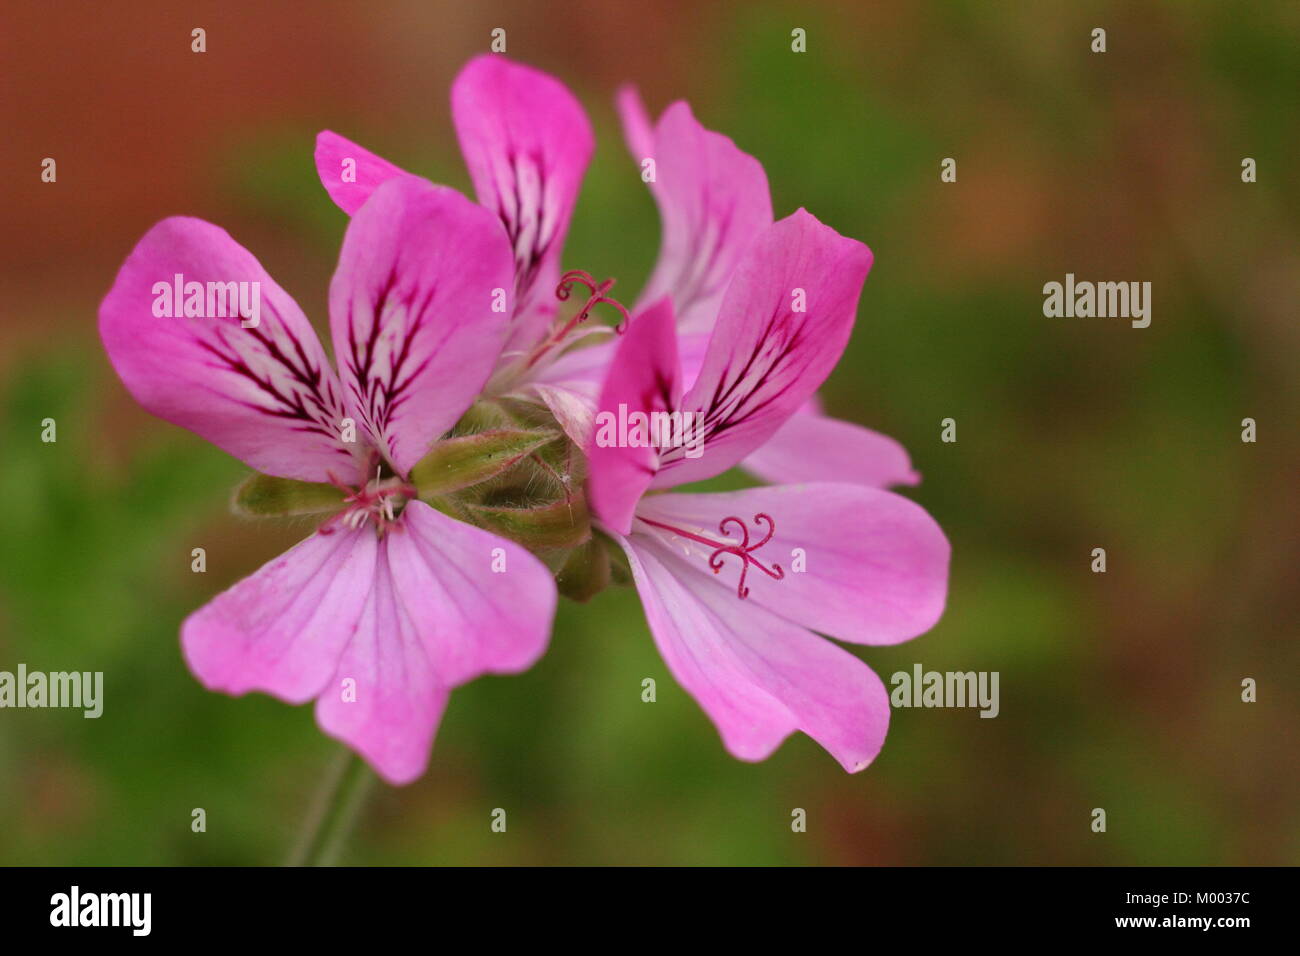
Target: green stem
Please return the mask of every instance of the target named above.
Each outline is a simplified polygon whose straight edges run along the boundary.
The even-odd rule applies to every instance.
[[[345,747],[322,783],[299,840],[288,862],[289,866],[331,866],[335,864],[355,824],[375,777],[363,760]]]

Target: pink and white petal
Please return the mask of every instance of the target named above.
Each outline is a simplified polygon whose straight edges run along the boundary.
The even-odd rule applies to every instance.
[[[753,603],[738,600],[733,590],[700,578],[678,555],[655,539],[636,533],[623,542],[657,647],[674,676],[702,707],[718,729],[728,751],[741,760],[758,761],[770,755],[790,733],[800,729],[822,745],[850,773],[866,768],[883,746],[890,715],[888,695],[878,676],[853,654]]]
[[[920,483],[920,475],[913,470],[907,451],[894,439],[856,424],[813,413],[800,411],[789,418],[771,438],[741,462],[741,467],[763,480],[773,484],[793,484],[812,481],[846,482],[874,487],[911,486]]]
[[[654,126],[635,85],[625,84],[618,89],[615,99],[615,104],[623,129],[625,144],[639,168],[645,159],[654,157]]]
[[[111,363],[133,397],[152,414],[192,431],[263,473],[303,480],[353,479],[358,471],[354,452],[360,449],[341,442],[344,405],[341,386],[310,323],[292,298],[271,279],[256,258],[216,225],[188,217],[172,217],[153,226],[128,257],[99,309],[99,330]],[[176,276],[189,291],[174,303]],[[244,294],[247,316],[241,315],[240,292]]]
[[[707,333],[713,328],[724,293],[748,246],[774,221],[766,173],[756,159],[738,148],[730,138],[704,128],[694,117],[687,103],[679,101],[669,106],[655,126],[653,151],[645,157],[655,159],[655,182],[650,185],[661,215],[662,235],[658,260],[638,301],[638,307],[671,294],[681,330],[687,333]]]
[[[367,761],[384,780],[393,785],[406,785],[422,775],[428,764],[434,735],[449,697],[450,688],[439,680],[427,647],[426,634],[437,622],[417,619],[395,577],[396,564],[387,550],[391,535],[381,543],[369,599],[330,680],[316,700],[316,721],[323,731],[347,744]],[[364,529],[373,538],[373,529]]]
[[[805,414],[826,415],[825,408],[820,396],[814,393],[804,403],[795,414]]]
[[[653,487],[666,487],[715,476],[738,463],[768,440],[814,393],[837,363],[851,332],[861,288],[872,261],[871,251],[862,243],[843,237],[802,209],[769,227],[750,245],[727,290],[699,375],[683,400],[682,410],[703,415],[704,453],[693,460],[681,454],[666,455]]]
[[[379,185],[397,176],[410,175],[399,167],[332,131],[326,130],[318,133],[315,151],[315,162],[320,181],[333,201],[348,215],[354,215]]]
[[[568,351],[550,363],[539,367],[528,375],[528,381],[559,385],[584,391],[594,389],[596,396],[603,384],[610,364],[621,339],[611,336],[603,340]]]
[[[555,310],[560,256],[581,183],[594,146],[594,136],[584,111],[568,89],[554,77],[497,55],[481,55],[470,62],[455,79],[452,91],[452,114],[461,147],[480,202],[501,218],[512,245],[515,267],[516,317],[507,348],[527,348],[538,339]]]
[[[946,599],[950,545],[934,519],[915,502],[887,491],[850,484],[815,483],[749,489],[731,493],[651,495],[641,502],[634,529],[659,536],[699,578],[727,585],[738,604],[762,606],[792,622],[839,639],[863,644],[895,644],[928,631],[942,615]],[[743,533],[735,520],[722,529],[722,520],[735,516],[746,526],[751,558],[769,569],[782,568],[779,581],[753,565],[745,570],[746,599],[737,596],[742,560],[734,551],[720,555],[721,572],[713,572],[708,561],[717,549],[668,530],[663,525],[726,544],[742,543]],[[771,523],[771,539],[763,543]]]
[[[451,689],[485,673],[515,673],[528,668],[545,650],[558,597],[551,574],[538,559],[517,545],[443,515],[422,502],[411,501],[402,514],[399,528],[382,539],[371,600],[330,684],[317,700],[317,718],[323,730],[353,746],[388,782],[400,785],[418,778],[426,768],[434,734]]]
[[[295,704],[315,697],[333,673],[369,599],[376,561],[376,538],[373,530],[337,528],[332,534],[315,533],[191,614],[181,626],[181,641],[185,659],[198,680],[208,689],[236,695],[261,690]]]
[[[413,177],[397,177],[380,186],[350,222],[330,290],[331,328],[347,405],[362,428],[400,474],[405,474],[473,402],[498,361],[510,311],[494,310],[494,304],[506,302],[512,278],[508,244],[494,216],[453,190]]]
[[[395,583],[420,627],[439,682],[454,687],[487,673],[517,673],[530,667],[546,650],[557,601],[557,592],[553,576],[543,563],[522,546],[446,516],[421,501],[411,501],[402,515],[402,532],[387,538]]]
[[[572,350],[562,355],[554,362],[531,375],[515,397],[538,398],[545,403],[572,441],[584,448],[591,440],[595,412],[609,365],[613,359],[618,342],[611,339],[586,347]]]
[[[674,316],[670,301],[666,297],[632,319],[610,365],[598,404],[591,443],[587,446],[589,466],[589,499],[595,513],[609,527],[624,535],[630,530],[636,505],[656,474],[661,453],[647,443],[630,442],[632,435],[620,435],[620,423],[632,423],[634,415],[675,411],[680,401],[681,387]]]
[[[511,396],[526,399],[541,399],[569,439],[580,447],[586,447],[593,435],[597,396],[584,387],[575,388],[564,385],[556,385],[537,382],[530,384]]]

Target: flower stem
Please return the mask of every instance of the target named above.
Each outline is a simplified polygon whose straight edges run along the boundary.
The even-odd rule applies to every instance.
[[[287,864],[291,866],[331,866],[335,864],[355,824],[375,777],[363,760],[344,747],[324,780],[314,802],[299,840]]]

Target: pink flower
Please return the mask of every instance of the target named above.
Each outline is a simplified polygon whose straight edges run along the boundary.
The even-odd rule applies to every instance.
[[[763,229],[738,257],[696,374],[684,377],[672,306],[664,297],[636,316],[618,346],[599,400],[599,412],[687,413],[702,423],[702,454],[691,457],[682,446],[635,447],[633,442],[610,442],[598,429],[590,451],[589,498],[597,517],[626,553],[657,646],[671,672],[714,721],[730,753],[744,760],[763,760],[792,732],[800,729],[823,745],[850,773],[864,768],[881,749],[889,720],[889,699],[881,680],[860,660],[812,631],[861,644],[895,644],[924,632],[938,620],[944,606],[950,545],[935,522],[916,504],[895,494],[855,483],[792,484],[719,494],[648,493],[715,476],[752,456],[800,413],[840,357],[852,328],[859,295],[873,257],[864,245],[839,235],[803,210]]]
[[[589,416],[603,371],[588,355],[569,366],[556,366],[564,350],[588,334],[613,332],[607,325],[581,329],[579,321],[569,320],[553,324],[558,307],[557,291],[563,278],[566,296],[575,284],[588,284],[593,306],[600,283],[580,271],[560,275],[560,258],[577,195],[595,143],[585,113],[570,92],[555,78],[497,55],[483,55],[471,61],[456,78],[452,91],[453,120],[479,201],[500,220],[514,256],[514,293],[507,340],[485,394],[541,400],[557,411],[558,421],[576,437]],[[321,182],[339,207],[352,215],[381,183],[410,174],[362,147],[328,130],[318,134],[315,158]]]
[[[583,446],[590,437],[596,401],[615,343],[569,349],[586,335],[609,331],[607,326],[583,329],[574,320],[553,324],[563,242],[594,143],[590,125],[577,99],[555,78],[497,55],[483,55],[469,62],[454,81],[451,98],[453,121],[480,203],[498,215],[514,248],[516,303],[509,343],[487,388],[488,394],[543,401],[573,440]],[[727,137],[702,127],[684,101],[671,104],[653,126],[635,91],[628,86],[617,95],[628,146],[644,179],[653,171],[649,184],[664,223],[659,258],[633,312],[666,295],[671,295],[682,335],[680,353],[689,379],[698,368],[725,289],[750,242],[774,221],[768,185],[762,165]],[[918,482],[905,450],[894,440],[863,427],[823,416],[814,396],[769,440],[741,464],[766,481],[847,480],[878,487]],[[339,207],[351,215],[383,181],[409,173],[334,132],[324,131],[317,137],[316,166],[323,185]],[[573,270],[562,277],[593,292],[587,306],[603,301],[622,310],[590,275]]]
[[[403,176],[377,190],[354,209],[329,292],[330,328],[339,371],[335,372],[305,315],[250,254],[218,227],[190,218],[168,218],[151,229],[128,258],[100,309],[100,331],[112,364],[132,395],[153,414],[193,431],[267,475],[346,487],[340,511],[308,538],[193,613],[182,625],[182,647],[191,670],[207,688],[238,695],[258,689],[295,704],[315,699],[318,725],[359,752],[387,781],[400,785],[421,776],[450,689],[484,673],[518,672],[544,652],[556,601],[556,586],[544,565],[522,547],[446,516],[414,497],[409,471],[468,408],[492,372],[508,333],[509,311],[493,311],[494,297],[513,288],[511,252],[495,216],[451,190]],[[232,315],[227,303],[237,291],[256,306]]]
[[[684,101],[671,104],[653,125],[634,87],[620,89],[617,101],[629,150],[638,164],[654,158],[657,174],[649,186],[660,211],[664,229],[658,261],[633,311],[637,312],[665,295],[671,295],[680,334],[679,348],[685,377],[691,381],[699,368],[726,288],[750,243],[774,222],[768,185],[762,165],[726,137],[701,127]],[[919,482],[905,450],[895,440],[861,426],[824,416],[819,401],[813,395],[762,445],[740,462],[740,466],[767,482],[782,483],[823,480],[860,483],[875,487]]]

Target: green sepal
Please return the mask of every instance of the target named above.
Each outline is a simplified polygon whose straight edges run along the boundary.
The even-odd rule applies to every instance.
[[[634,584],[634,578],[628,558],[623,548],[604,534],[598,534],[605,544],[609,562],[610,584],[617,586],[629,586]]]
[[[470,434],[450,437],[439,442],[411,471],[410,480],[418,489],[421,498],[445,495],[482,483],[504,472],[538,449],[559,437],[560,433],[552,429],[525,429],[499,428]]]
[[[343,507],[344,491],[330,484],[305,482],[257,473],[252,475],[236,488],[232,501],[232,510],[237,514],[249,517],[302,515],[337,511]]]
[[[561,499],[534,507],[518,508],[457,502],[462,519],[514,541],[532,550],[578,547],[590,538],[589,519],[584,496],[575,493],[569,500]]]
[[[610,558],[606,541],[602,536],[592,535],[588,541],[570,552],[567,560],[556,575],[556,582],[560,594],[574,601],[584,603],[606,588],[610,582]]]

